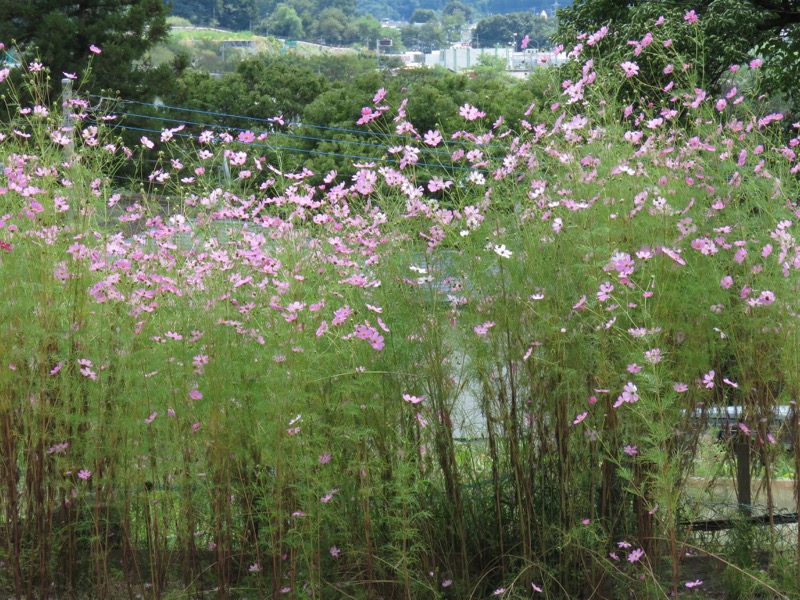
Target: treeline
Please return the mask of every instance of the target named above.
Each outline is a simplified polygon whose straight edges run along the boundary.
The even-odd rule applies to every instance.
[[[369,15],[379,20],[386,19],[408,21],[417,9],[442,11],[447,4],[447,0],[411,0],[400,4],[386,0],[176,0],[172,0],[172,15],[187,19],[196,25],[217,27],[235,30],[249,30],[267,27],[270,19],[282,5],[291,8],[301,18],[306,28],[327,9],[338,9],[348,18]],[[570,5],[571,1],[556,3],[549,0],[463,0],[463,4],[476,16],[485,16],[515,12],[528,12],[539,15],[543,10],[551,17],[556,7]]]

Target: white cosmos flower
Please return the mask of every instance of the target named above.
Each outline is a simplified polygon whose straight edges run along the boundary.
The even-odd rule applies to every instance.
[[[505,244],[500,245],[495,245],[493,248],[494,252],[499,256],[503,258],[509,258],[513,255],[512,251],[507,248]]]

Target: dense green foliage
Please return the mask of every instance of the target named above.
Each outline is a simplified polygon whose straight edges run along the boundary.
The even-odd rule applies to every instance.
[[[7,45],[13,42],[22,53],[24,61],[39,60],[49,67],[54,84],[61,80],[63,71],[82,74],[92,58],[92,79],[97,88],[119,89],[126,94],[134,93],[147,83],[145,71],[138,68],[138,62],[153,45],[165,39],[168,33],[166,18],[170,7],[161,0],[28,0],[22,2],[15,0],[0,0],[0,39]],[[90,45],[100,48],[103,53],[95,55],[90,51]]]
[[[515,50],[519,50],[521,41],[525,36],[529,37],[529,48],[536,48],[549,49],[549,42],[555,32],[556,26],[554,20],[544,19],[537,15],[526,12],[518,12],[514,13],[494,15],[480,20],[477,25],[473,35],[473,47],[492,47],[497,45],[506,46],[510,44],[515,44]]]
[[[692,61],[693,68],[698,69],[703,84],[715,89],[726,82],[729,67],[757,58],[765,62],[758,82],[762,91],[782,95],[793,102],[797,101],[797,75],[800,70],[800,3],[794,0],[634,0],[626,3],[613,0],[576,0],[572,5],[559,11],[558,40],[571,47],[577,34],[594,32],[607,25],[610,37],[604,43],[605,49],[596,56],[608,61],[615,60],[631,44],[641,39],[641,32],[653,26],[660,17],[666,17],[668,25],[674,33],[671,37],[673,54]],[[645,60],[639,67],[642,74],[653,86],[668,82],[662,72],[666,62]],[[698,18],[693,23],[694,32],[676,27],[684,17],[691,19],[690,12]],[[609,51],[610,44],[619,48],[616,54]],[[695,57],[702,57],[703,61],[695,61]]]

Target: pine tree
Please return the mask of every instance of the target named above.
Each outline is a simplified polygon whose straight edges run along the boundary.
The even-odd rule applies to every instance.
[[[0,40],[8,46],[14,43],[25,61],[38,60],[50,68],[55,87],[66,72],[82,75],[92,57],[91,89],[111,89],[131,94],[141,89],[146,81],[146,72],[141,68],[141,60],[152,46],[166,38],[169,30],[166,20],[170,7],[162,0],[0,0]],[[93,54],[90,45],[102,50],[101,54]]]

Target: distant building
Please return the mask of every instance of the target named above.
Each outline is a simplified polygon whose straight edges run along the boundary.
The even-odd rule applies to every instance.
[[[553,52],[534,49],[530,49],[520,52],[514,52],[510,47],[476,48],[458,46],[445,50],[435,51],[425,55],[425,66],[440,66],[455,72],[469,71],[480,65],[482,57],[487,56],[503,58],[509,72],[519,74],[523,76],[538,66],[553,66],[563,64],[567,61],[567,56],[563,53],[557,54]]]

